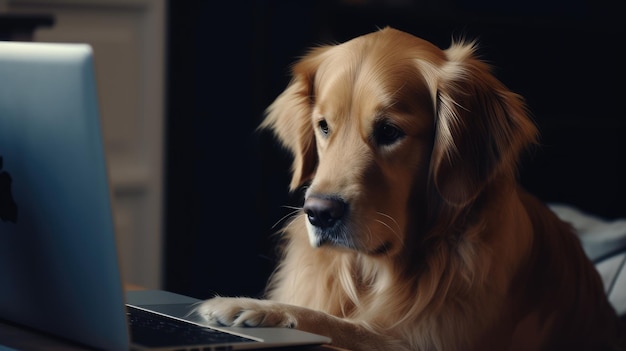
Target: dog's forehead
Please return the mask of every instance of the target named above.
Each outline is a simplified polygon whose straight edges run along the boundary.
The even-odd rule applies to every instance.
[[[417,38],[410,36],[413,40],[399,40],[394,36],[372,37],[368,35],[336,46],[327,51],[324,59],[320,64],[315,75],[314,87],[315,103],[315,113],[328,119],[341,121],[356,120],[350,117],[358,117],[358,121],[373,120],[390,109],[400,110],[409,114],[430,109],[432,100],[427,84],[418,64],[420,60],[433,60],[429,55],[438,58],[441,51],[429,43]]]

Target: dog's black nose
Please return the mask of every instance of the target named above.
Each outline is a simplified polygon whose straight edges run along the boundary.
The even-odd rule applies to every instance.
[[[304,203],[303,209],[307,216],[310,223],[316,227],[327,228],[332,226],[343,217],[346,211],[347,204],[342,200],[338,198],[328,197],[323,197],[312,195],[307,198]]]

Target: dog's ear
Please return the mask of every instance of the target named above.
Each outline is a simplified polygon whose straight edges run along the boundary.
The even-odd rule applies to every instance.
[[[436,90],[436,131],[430,169],[431,179],[438,193],[448,205],[458,208],[464,207],[474,201],[495,175],[507,172],[514,176],[521,151],[530,145],[536,143],[537,129],[529,117],[523,99],[510,91],[491,74],[489,67],[474,56],[475,44],[455,43],[446,51],[447,61],[440,69]]]
[[[312,111],[315,97],[314,84],[315,75],[323,56],[329,47],[319,47],[313,49],[292,66],[292,77],[288,86],[267,109],[265,119],[258,128],[272,130],[282,145],[290,151],[293,157],[292,178],[290,185],[290,191],[294,190],[312,178],[318,163],[315,136],[311,119]]]

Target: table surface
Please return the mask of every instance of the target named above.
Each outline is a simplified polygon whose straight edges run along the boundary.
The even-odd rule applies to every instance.
[[[88,351],[92,349],[54,336],[49,335],[24,327],[0,320],[0,351],[11,351],[15,350],[24,351]],[[307,351],[347,351],[347,350],[329,345],[307,347],[301,348],[298,350]],[[142,287],[126,284],[124,290],[142,290]]]
[[[73,343],[29,329],[6,322],[0,321],[0,351],[14,351],[12,350],[26,351],[88,351],[92,349]],[[299,350],[307,351],[344,351],[346,350],[327,345],[316,346],[305,348],[299,348]]]

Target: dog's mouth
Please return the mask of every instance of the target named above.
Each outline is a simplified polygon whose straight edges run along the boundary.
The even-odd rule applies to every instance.
[[[309,221],[309,232],[311,244],[314,247],[330,246],[335,247],[340,247],[352,250],[358,250],[358,247],[347,231],[343,227],[340,223],[330,228],[322,228],[311,225]]]
[[[388,241],[385,241],[381,244],[373,248],[369,248],[365,245],[355,238],[354,234],[341,223],[337,223],[331,228],[322,228],[314,226],[309,222],[307,223],[309,232],[310,242],[313,248],[325,247],[341,248],[359,252],[374,256],[381,256],[390,252],[393,247],[392,243]]]
[[[391,251],[393,247],[393,243],[386,241],[372,249],[367,248],[360,244],[347,231],[340,229],[324,230],[314,227],[310,229],[310,237],[311,245],[316,248],[327,246],[328,247],[341,248],[364,253],[373,256],[380,256],[385,255]]]

